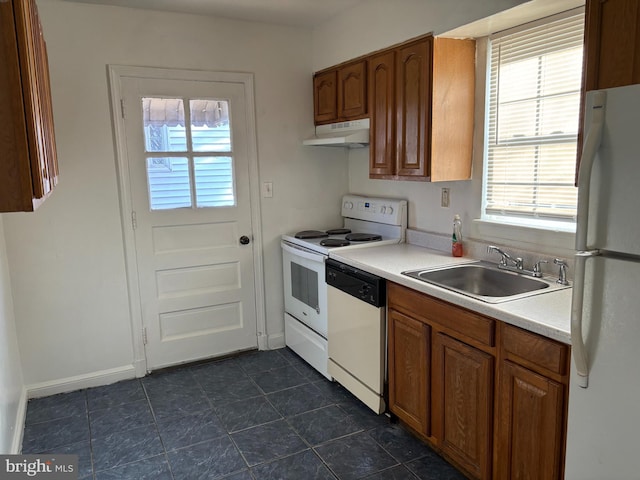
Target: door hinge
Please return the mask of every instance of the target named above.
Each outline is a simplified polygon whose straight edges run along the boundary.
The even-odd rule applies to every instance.
[[[131,214],[132,227],[134,230],[137,229],[137,216],[135,211],[132,211]]]
[[[122,118],[124,119],[125,117],[125,106],[124,99],[120,99],[121,113]]]
[[[147,345],[148,342],[147,331],[146,327],[143,327],[142,330],[142,334],[143,344],[146,345]]]

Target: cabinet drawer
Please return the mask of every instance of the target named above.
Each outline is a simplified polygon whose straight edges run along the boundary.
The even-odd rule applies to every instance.
[[[394,305],[409,312],[427,323],[435,323],[488,346],[495,346],[495,321],[491,319],[413,290],[390,282],[388,286],[388,301],[390,306]]]
[[[564,376],[567,372],[567,357],[569,353],[568,346],[555,341],[510,325],[503,324],[502,329],[502,346],[504,351],[514,355],[531,363],[530,367],[538,367],[538,371],[542,369]]]

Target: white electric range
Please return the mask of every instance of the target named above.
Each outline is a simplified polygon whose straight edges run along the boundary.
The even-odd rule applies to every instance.
[[[343,218],[343,226],[334,229],[308,230],[282,236],[285,313],[285,343],[312,366],[326,377],[331,379],[328,369],[327,316],[327,286],[325,282],[325,260],[333,251],[351,248],[359,248],[404,242],[407,225],[407,200],[346,195],[342,199],[341,214]]]

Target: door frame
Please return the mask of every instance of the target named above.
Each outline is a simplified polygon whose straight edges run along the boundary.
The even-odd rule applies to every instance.
[[[123,112],[122,77],[195,81],[243,83],[246,102],[247,129],[248,133],[249,187],[253,242],[253,258],[257,331],[257,343],[260,350],[268,349],[268,339],[266,329],[266,315],[260,192],[253,73],[221,72],[118,65],[108,65],[109,91],[116,163],[120,210],[122,226],[129,309],[132,332],[132,342],[134,355],[133,364],[137,378],[147,374],[147,364],[145,352],[144,326],[139,285],[139,276],[132,215],[133,208],[131,196],[131,187]]]

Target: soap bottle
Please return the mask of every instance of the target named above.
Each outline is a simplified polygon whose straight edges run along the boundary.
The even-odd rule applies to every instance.
[[[453,227],[452,244],[452,255],[455,257],[463,257],[463,250],[461,230],[461,221],[460,217],[457,213],[454,217]]]

